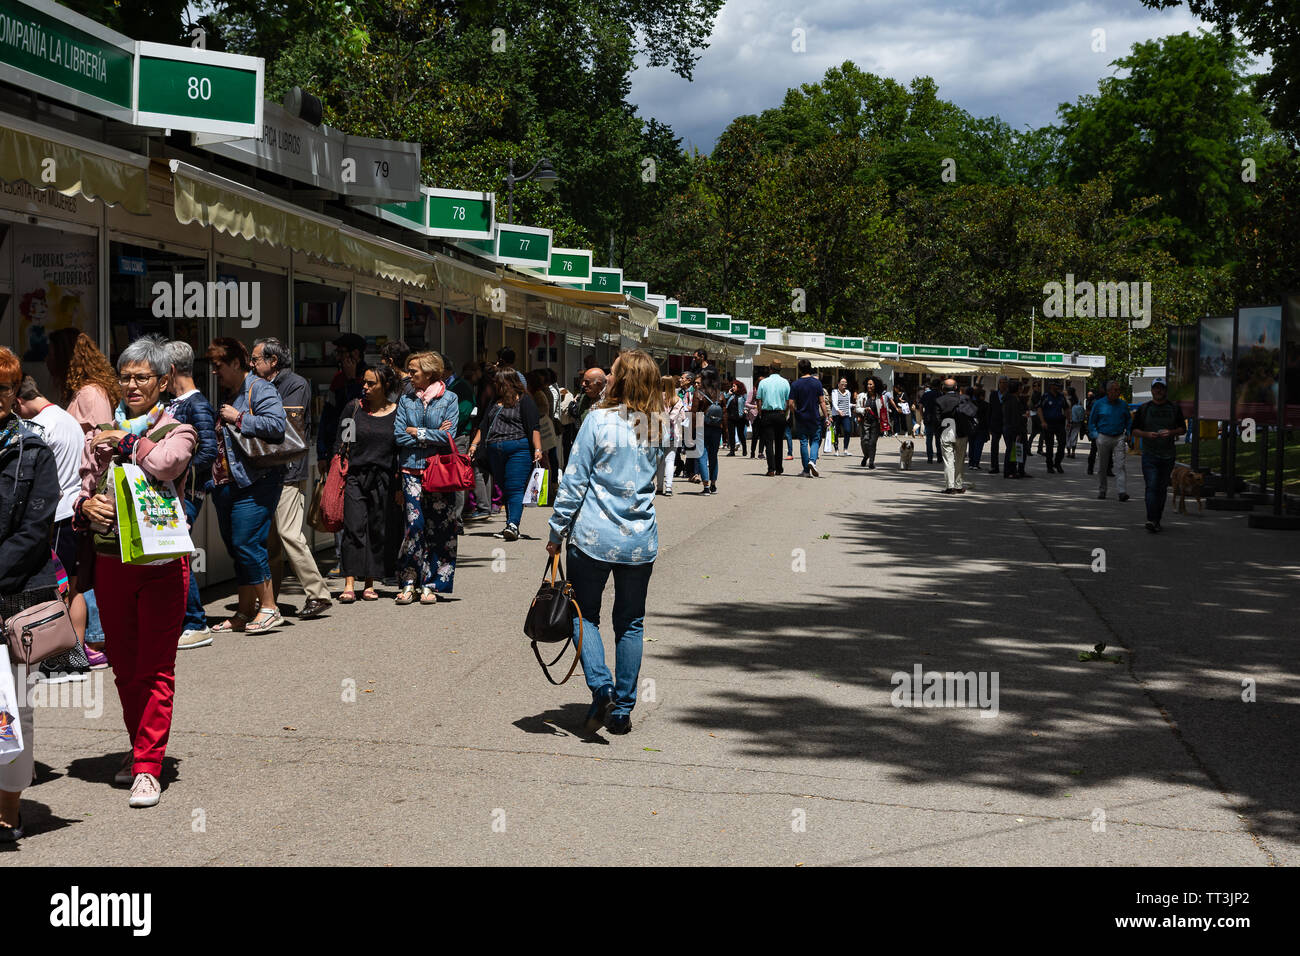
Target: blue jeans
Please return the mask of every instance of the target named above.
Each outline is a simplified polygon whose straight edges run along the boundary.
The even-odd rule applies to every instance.
[[[718,453],[722,436],[722,427],[706,426],[703,431],[703,449],[698,461],[699,473],[704,484],[716,483],[718,475]]]
[[[252,586],[271,580],[267,544],[272,518],[279,500],[283,483],[282,471],[274,469],[246,488],[238,488],[233,482],[213,489],[212,496],[216,508],[221,536],[234,561],[237,583],[241,586]]]
[[[788,423],[785,428],[785,440],[787,448],[787,456],[792,456],[793,452],[792,437],[792,431],[791,427]]]
[[[822,434],[820,421],[811,429],[801,424],[797,426],[803,470],[807,472],[811,464],[815,464],[818,458]]]
[[[532,472],[532,456],[529,439],[524,438],[488,444],[488,458],[494,482],[502,488],[506,506],[508,523],[519,526],[521,521],[523,508],[523,495]]]
[[[196,575],[191,567],[191,572],[189,576],[189,590],[184,621],[182,627],[184,629],[200,630],[208,625],[205,609],[200,597],[200,593]],[[202,498],[197,502],[192,501],[188,495],[183,499],[183,503],[192,537],[194,527],[202,505]]]
[[[1158,524],[1161,520],[1168,492],[1171,473],[1176,459],[1165,459],[1143,452],[1142,459],[1142,469],[1145,485],[1145,500],[1147,520]]]
[[[88,643],[100,643],[105,641],[104,633],[93,588],[92,590],[83,593],[87,606],[88,614],[87,625],[84,640]]]
[[[571,545],[568,549],[568,577],[583,618],[581,658],[584,675],[594,698],[611,696],[614,701],[611,716],[625,716],[631,713],[636,701],[637,687],[642,655],[646,598],[654,562],[633,565],[608,563],[594,558]],[[615,669],[612,678],[606,663],[604,647],[599,627],[602,594],[611,572],[614,578],[614,601],[612,618],[615,646]],[[577,642],[579,625],[575,620],[574,638]]]

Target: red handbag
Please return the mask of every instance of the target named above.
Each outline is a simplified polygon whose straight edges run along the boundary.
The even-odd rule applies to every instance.
[[[327,532],[338,532],[343,526],[344,502],[344,492],[348,468],[348,460],[340,455],[335,455],[331,463],[321,498],[320,509],[323,524]]]
[[[430,493],[447,493],[473,489],[475,483],[473,467],[470,457],[460,452],[431,456],[427,459],[421,482],[424,491]]]

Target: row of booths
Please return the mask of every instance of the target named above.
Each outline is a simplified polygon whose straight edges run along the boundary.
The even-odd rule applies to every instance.
[[[321,124],[297,93],[279,105],[262,97],[264,63],[254,58],[135,41],[47,0],[13,0],[25,28],[0,35],[0,343],[15,351],[49,398],[64,401],[50,336],[73,328],[89,334],[112,360],[142,333],[186,340],[200,356],[214,337],[279,338],[294,352],[296,370],[312,384],[316,421],[338,368],[332,342],[347,331],[363,336],[369,363],[393,339],[442,352],[458,371],[467,362],[493,361],[501,347],[513,348],[520,369],[548,367],[571,384],[591,360],[608,367],[621,349],[645,348],[671,373],[690,367],[694,350],[704,347],[725,372],[746,382],[775,356],[793,376],[799,356],[810,356],[827,377],[925,373],[932,347],[842,339],[778,328],[748,330],[704,310],[683,307],[610,269],[617,281],[571,283],[505,254],[493,195],[434,190],[420,183],[420,145],[354,137]],[[205,554],[205,584],[233,576],[209,508],[194,536]],[[1057,357],[1056,369],[1017,368],[1029,375],[1069,369],[1086,376],[1095,357]],[[583,262],[592,276],[591,252],[555,249],[550,261]],[[195,380],[218,402],[215,377],[200,358]],[[497,242],[457,239],[458,228],[477,218],[477,227]],[[238,301],[201,293],[212,287],[241,289]],[[531,227],[505,226],[526,248]],[[434,199],[453,221],[435,225]]]

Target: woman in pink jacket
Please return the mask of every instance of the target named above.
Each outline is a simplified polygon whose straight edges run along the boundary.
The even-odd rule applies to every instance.
[[[120,560],[116,538],[116,502],[112,490],[99,487],[114,463],[133,463],[152,479],[175,482],[177,495],[183,499],[185,478],[198,439],[195,430],[167,415],[160,399],[167,386],[172,365],[162,336],[147,336],[136,340],[119,356],[117,368],[123,397],[108,427],[99,427],[88,435],[81,468],[82,494],[75,506],[76,526],[97,533],[93,577],[105,637],[132,749],[113,781],[131,785],[130,807],[150,807],[158,804],[161,788],[159,780],[171,724],[177,639],[182,627],[188,592],[188,557],[145,564],[125,564]]]

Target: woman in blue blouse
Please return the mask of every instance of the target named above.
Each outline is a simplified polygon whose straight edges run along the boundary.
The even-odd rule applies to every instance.
[[[455,493],[424,493],[420,479],[429,456],[455,452],[454,438],[459,418],[458,396],[445,388],[443,362],[435,352],[421,352],[408,356],[407,369],[414,392],[400,396],[394,426],[405,506],[405,534],[398,554],[399,578],[403,586],[396,599],[396,604],[413,604],[418,588],[420,604],[436,604],[439,594],[452,593],[460,522]]]
[[[593,699],[587,717],[587,730],[594,730],[603,723],[612,734],[630,732],[630,714],[634,706],[641,660],[646,596],[658,544],[654,497],[655,474],[664,448],[653,443],[658,429],[636,428],[637,420],[655,422],[664,414],[659,367],[647,353],[636,350],[621,354],[614,363],[604,398],[587,414],[577,436],[556,495],[547,550],[558,555],[564,535],[569,535],[568,575],[584,620],[581,656],[584,673]],[[615,645],[615,671],[609,674],[599,626],[602,592],[612,573],[615,591],[612,617]]]
[[[238,608],[233,617],[211,628],[213,632],[233,631],[264,632],[284,622],[274,600],[267,545],[272,518],[281,496],[284,467],[259,468],[247,459],[236,439],[236,433],[275,444],[283,442],[288,419],[276,387],[252,372],[248,350],[241,341],[226,336],[214,339],[206,352],[221,386],[231,397],[218,410],[218,457],[213,466],[211,485],[221,536],[234,562],[238,587]]]

